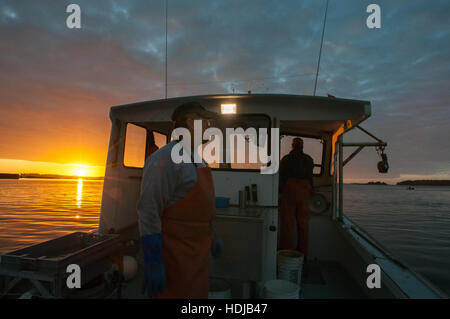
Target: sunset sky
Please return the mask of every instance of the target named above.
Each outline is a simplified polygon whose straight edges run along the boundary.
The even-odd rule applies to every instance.
[[[88,1],[74,0],[68,1],[0,0],[0,172],[30,172],[100,176],[104,174],[110,126],[108,114],[110,106],[164,97],[164,48],[165,32],[164,1]],[[396,181],[404,179],[450,179],[450,42],[450,1],[394,1],[330,0],[317,94],[372,101],[372,116],[363,126],[387,142],[391,169],[388,175],[379,175],[376,170],[377,154],[373,149],[366,149],[345,168],[347,181],[374,180]],[[312,94],[325,5],[325,1],[201,0],[169,0],[168,41],[168,97],[234,92]],[[381,29],[367,29],[366,24],[366,6],[372,3],[380,4],[383,23]],[[67,29],[66,24],[66,6],[71,3],[79,4],[82,12],[82,29]],[[351,139],[370,140],[359,134]]]

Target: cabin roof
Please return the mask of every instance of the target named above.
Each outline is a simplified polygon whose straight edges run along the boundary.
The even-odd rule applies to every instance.
[[[111,107],[110,114],[111,119],[117,119],[127,122],[166,122],[171,121],[171,114],[178,105],[190,101],[196,101],[203,105],[206,109],[220,113],[220,105],[224,103],[236,103],[238,114],[265,114],[280,121],[282,126],[296,126],[296,121],[301,121],[305,124],[312,120],[317,123],[310,122],[311,126],[322,129],[328,127],[327,131],[333,131],[339,123],[351,121],[352,126],[368,118],[371,113],[371,106],[369,101],[312,96],[283,94],[223,94],[221,95],[206,95],[179,97],[165,99],[146,101]]]

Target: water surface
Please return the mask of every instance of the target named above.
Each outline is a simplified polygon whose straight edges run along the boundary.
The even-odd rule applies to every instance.
[[[0,180],[0,254],[76,231],[88,231],[97,228],[100,208],[103,181],[80,180],[62,180],[21,179],[17,180]]]
[[[344,201],[345,214],[394,254],[445,292],[450,296],[450,187],[417,187],[412,191],[405,186],[361,185],[344,185]],[[81,180],[55,180],[22,179],[18,180],[0,180],[0,254],[76,231],[88,231],[96,228],[98,223],[103,181]]]
[[[344,185],[344,210],[346,215],[360,226],[397,257],[437,286],[450,296],[450,187],[422,186],[416,186],[414,190],[408,190],[406,186],[360,185]]]

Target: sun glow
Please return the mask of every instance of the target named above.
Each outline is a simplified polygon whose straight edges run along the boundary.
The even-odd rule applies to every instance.
[[[2,159],[0,157],[0,173],[11,173],[18,174],[22,173],[27,174],[52,174],[68,176],[67,175],[82,177],[100,177],[104,176],[105,168],[104,166],[100,166],[78,163],[70,163],[64,164],[48,162]]]
[[[88,169],[85,167],[78,167],[73,171],[73,175],[75,175],[81,177],[85,177],[89,175],[88,173]]]

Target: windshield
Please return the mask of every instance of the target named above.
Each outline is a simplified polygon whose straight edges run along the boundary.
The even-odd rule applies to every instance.
[[[214,134],[209,142],[201,146],[204,160],[214,169],[241,170],[260,170],[260,168],[267,166],[267,158],[270,153],[270,119],[268,116],[260,114],[241,114],[239,115],[223,115],[218,119],[211,122],[211,127],[215,129],[210,132]]]

